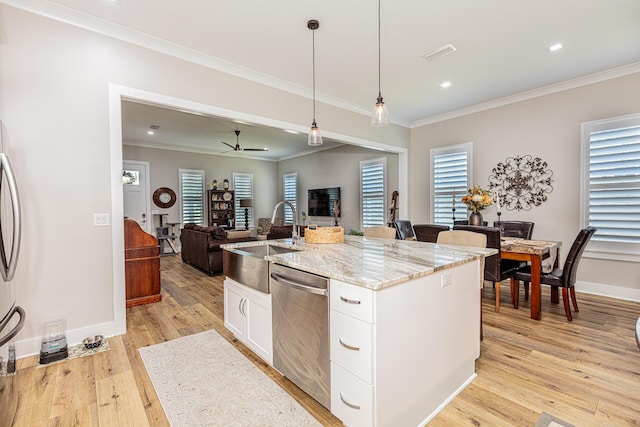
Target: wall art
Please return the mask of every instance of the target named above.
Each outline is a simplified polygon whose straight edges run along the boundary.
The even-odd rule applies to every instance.
[[[492,170],[492,174],[489,178],[489,187],[492,192],[497,205],[510,210],[529,210],[534,206],[538,206],[547,201],[547,194],[553,192],[552,181],[553,171],[548,168],[548,163],[540,158],[529,155],[508,157],[504,162],[498,163]]]

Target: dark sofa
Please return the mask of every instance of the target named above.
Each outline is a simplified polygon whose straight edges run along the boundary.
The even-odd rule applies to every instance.
[[[212,276],[223,270],[222,261],[222,250],[219,245],[229,243],[233,243],[257,240],[255,237],[250,237],[228,238],[225,230],[219,227],[204,227],[191,223],[186,223],[181,233],[180,237],[181,243],[181,255],[183,261],[200,269]]]

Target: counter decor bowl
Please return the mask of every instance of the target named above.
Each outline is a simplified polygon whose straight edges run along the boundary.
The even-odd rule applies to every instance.
[[[314,243],[318,244],[323,243],[339,243],[344,242],[344,228],[341,226],[335,226],[331,227],[318,227],[314,229],[308,227],[306,228],[304,238],[306,243]]]

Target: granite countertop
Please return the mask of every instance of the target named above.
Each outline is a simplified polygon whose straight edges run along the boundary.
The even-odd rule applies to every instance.
[[[445,269],[498,253],[497,249],[442,245],[423,242],[361,237],[346,235],[344,243],[328,244],[310,244],[301,239],[294,243],[291,238],[285,239],[223,244],[221,248],[231,250],[249,246],[272,245],[299,249],[295,252],[266,256],[265,260],[370,289],[377,290],[398,284]]]

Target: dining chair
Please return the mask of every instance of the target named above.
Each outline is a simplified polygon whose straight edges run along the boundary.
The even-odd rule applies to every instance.
[[[364,228],[364,237],[373,237],[380,238],[395,239],[396,235],[396,229],[391,227],[383,226],[371,226]]]
[[[411,222],[408,220],[395,220],[393,224],[397,232],[397,238],[400,240],[416,240],[414,231]]]
[[[469,225],[469,221],[467,220],[454,220],[454,226],[457,225]],[[483,226],[488,226],[488,221],[483,221]]]
[[[502,237],[513,237],[522,238],[530,240],[532,235],[534,224],[533,222],[521,221],[494,221],[493,226],[500,228]]]
[[[539,283],[549,285],[556,288],[562,288],[563,301],[566,315],[568,321],[572,321],[572,316],[569,301],[569,294],[570,294],[575,312],[579,312],[578,306],[575,294],[575,284],[578,266],[584,251],[588,243],[597,229],[594,227],[588,227],[581,230],[574,241],[568,254],[562,269],[554,268],[550,273],[541,273]],[[529,286],[531,279],[531,271],[530,266],[525,266],[516,271],[511,279],[511,290],[514,302],[514,307],[517,308],[519,293],[519,281],[524,282],[525,292],[525,298],[528,298]]]
[[[494,221],[494,227],[500,228],[502,238],[507,237],[515,237],[530,240],[532,235],[534,224],[533,222],[519,221]],[[522,261],[508,260],[503,260],[503,264],[519,268],[527,265],[527,263]]]
[[[500,229],[496,227],[491,227],[464,225],[454,225],[454,230],[465,230],[485,234],[487,239],[487,248],[497,249],[499,253],[486,258],[484,280],[490,281],[494,284],[495,292],[495,311],[499,313],[500,303],[500,282],[510,278],[520,265],[504,262],[501,258],[501,244]]]
[[[437,236],[437,241],[436,243],[444,245],[470,246],[473,247],[487,247],[487,239],[485,234],[462,230],[446,230],[440,232]],[[482,311],[482,294],[480,294],[480,339],[483,340]],[[485,258],[481,258],[480,270],[484,271]],[[481,289],[483,288],[483,280],[481,279],[479,284]]]
[[[415,236],[418,241],[435,243],[437,242],[437,238],[440,232],[449,230],[449,226],[444,225],[428,224],[417,224],[413,226]]]

